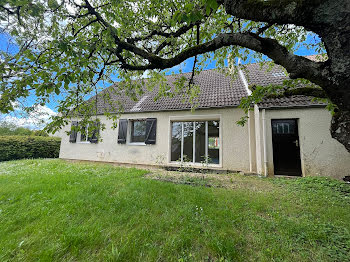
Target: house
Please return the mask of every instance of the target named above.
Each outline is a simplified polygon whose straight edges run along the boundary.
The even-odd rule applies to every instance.
[[[249,94],[248,85],[282,84],[283,80],[287,78],[282,68],[276,66],[268,72],[258,64],[249,64],[244,72],[240,71],[237,77],[233,78],[217,70],[205,70],[194,77],[194,82],[201,90],[195,102],[197,109],[190,111],[193,106],[188,97],[178,94],[173,97],[164,96],[155,101],[159,91],[156,87],[151,91],[147,90],[134,101],[122,91],[118,90],[118,84],[110,87],[103,91],[108,93],[112,101],[120,104],[124,111],[118,121],[118,128],[112,129],[112,120],[107,120],[103,113],[112,109],[99,98],[97,105],[98,117],[106,125],[106,129],[101,131],[102,141],[91,139],[86,135],[74,132],[69,136],[62,132],[60,158],[148,165],[172,166],[187,165],[217,169],[259,173],[268,176],[280,175],[299,176],[329,176],[340,179],[350,174],[350,155],[341,144],[332,138],[329,131],[331,116],[324,103],[316,101],[309,97],[302,96],[268,99],[254,106],[254,111],[250,111],[248,123],[241,127],[236,123],[245,114],[238,106],[241,99]],[[165,77],[171,87],[179,76],[190,78],[191,73]],[[63,131],[69,131],[71,127],[67,125]],[[74,126],[78,119],[71,119]]]

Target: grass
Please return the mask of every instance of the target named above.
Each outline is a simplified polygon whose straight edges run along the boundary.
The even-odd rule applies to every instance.
[[[122,168],[101,164],[70,163],[59,160],[23,160],[0,163],[0,261],[350,261],[350,186],[334,180],[318,178],[295,179],[265,179],[235,174],[215,177],[210,175],[192,176],[168,174],[168,179],[162,179],[161,174],[148,174],[144,170]]]

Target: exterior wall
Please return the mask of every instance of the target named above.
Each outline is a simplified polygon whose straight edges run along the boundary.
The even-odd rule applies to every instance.
[[[154,112],[146,113],[133,113],[121,115],[121,119],[130,119],[157,118],[157,137],[155,145],[147,145],[117,144],[118,133],[118,129],[111,129],[112,124],[112,120],[107,120],[105,116],[100,117],[101,121],[106,124],[106,129],[101,132],[103,141],[96,144],[84,143],[69,143],[69,136],[63,131],[70,131],[70,125],[60,132],[62,138],[60,154],[60,158],[69,159],[115,162],[124,163],[129,163],[153,165],[169,165],[170,139],[171,130],[170,121],[182,120],[181,121],[207,120],[220,119],[220,155],[221,164],[216,167],[225,169],[245,171],[249,172],[249,152],[248,148],[249,141],[247,124],[243,128],[235,123],[243,116],[243,110],[235,108],[225,108],[219,109],[197,110],[193,112],[187,111]]]
[[[273,159],[272,136],[271,119],[298,119],[298,127],[300,147],[300,151],[302,170],[303,176],[328,176],[340,179],[347,175],[350,175],[350,154],[341,144],[331,137],[329,129],[331,121],[331,115],[326,109],[320,108],[306,108],[302,109],[266,110],[265,114],[266,122],[266,138],[268,169],[268,175],[272,177],[274,172]],[[261,148],[261,153],[263,159],[263,151]],[[262,128],[260,128],[260,132],[262,135]],[[259,118],[262,124],[262,117]],[[264,143],[262,139],[260,143]],[[261,109],[259,114],[262,114]]]
[[[62,138],[60,154],[60,158],[70,159],[100,161],[152,165],[170,165],[170,146],[171,131],[170,122],[179,120],[183,121],[208,120],[220,119],[220,165],[214,167],[225,169],[252,172],[264,173],[264,154],[262,109],[258,112],[250,112],[249,124],[242,127],[235,124],[243,114],[242,110],[235,108],[227,108],[225,109],[210,109],[206,110],[157,112],[124,114],[120,118],[132,119],[157,118],[157,139],[155,145],[117,144],[118,129],[111,129],[112,122],[103,116],[99,117],[106,125],[106,129],[101,132],[103,140],[97,144],[83,143],[69,143],[69,136],[63,131],[69,131],[70,125],[58,133]],[[266,153],[268,176],[274,176],[271,119],[298,119],[298,123],[302,170],[303,176],[313,175],[318,176],[328,176],[340,179],[345,176],[350,174],[350,155],[340,143],[331,138],[329,129],[331,118],[330,114],[327,110],[320,108],[305,108],[301,109],[265,110],[266,136]],[[249,143],[251,149],[250,154],[251,164],[249,160]],[[256,160],[260,157],[260,163]]]

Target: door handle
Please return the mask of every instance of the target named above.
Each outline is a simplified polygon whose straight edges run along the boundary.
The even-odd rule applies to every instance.
[[[299,147],[299,142],[300,141],[296,140],[292,142],[295,143],[296,147]]]

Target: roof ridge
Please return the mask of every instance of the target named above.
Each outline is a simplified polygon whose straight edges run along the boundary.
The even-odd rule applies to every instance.
[[[229,70],[229,66],[226,66],[222,68],[209,68],[200,70],[199,73],[204,72],[212,71]],[[171,77],[184,75],[193,73],[190,71],[189,72],[173,73],[173,72],[170,74],[164,76],[166,77]],[[269,61],[267,61],[253,62],[245,64],[239,64],[244,66],[255,65],[262,63],[273,62],[273,60]],[[310,57],[314,57],[318,55],[325,55],[323,54],[315,54],[311,55],[306,55],[301,57],[305,57],[308,58]],[[118,83],[124,81],[122,80],[118,81],[113,82],[115,83]],[[144,77],[146,78],[141,78],[144,79],[152,79],[150,78]],[[277,64],[276,64],[278,66],[282,66]],[[135,81],[137,80],[133,80],[131,81]],[[139,80],[141,79],[136,79]]]
[[[133,79],[139,83],[144,80],[145,84],[141,86],[143,92],[135,93],[137,97],[137,101],[133,100],[126,90],[120,87],[127,81],[117,81],[100,92],[110,92],[112,102],[123,108],[124,112],[132,113],[133,112],[147,112],[177,110],[186,110],[190,109],[195,105],[197,109],[212,108],[237,107],[239,105],[242,98],[248,95],[245,84],[239,75],[234,78],[230,76],[229,66],[225,67],[206,69],[200,71],[195,77],[195,83],[200,87],[200,92],[196,98],[192,105],[190,101],[191,97],[185,92],[172,92],[173,96],[162,96],[156,85],[153,90],[149,90],[144,86],[147,86],[151,78]],[[258,66],[260,62],[244,64],[247,68],[243,73],[248,75],[247,80],[249,85],[255,84],[256,85],[281,84],[284,79],[288,79],[288,75],[284,75],[277,73],[281,70],[281,66],[277,65],[276,70],[270,71],[263,70],[267,61],[263,61],[262,68]],[[284,107],[295,106],[315,106],[316,103],[306,97],[301,98],[279,99],[264,101],[262,102],[267,108],[271,106],[280,106]],[[191,76],[191,72],[184,72],[175,74],[173,71],[170,75],[165,75],[164,80],[172,89],[178,78],[184,76],[187,78]],[[115,111],[112,107],[102,101],[102,97],[98,97],[98,112]],[[117,104],[121,101],[122,105]],[[90,99],[96,98],[94,96]]]

